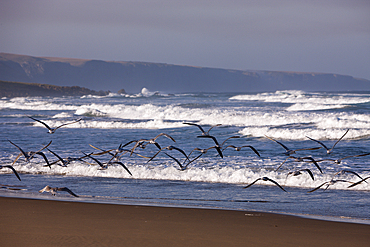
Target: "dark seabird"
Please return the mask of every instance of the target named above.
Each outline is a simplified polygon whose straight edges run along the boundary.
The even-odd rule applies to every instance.
[[[311,170],[309,169],[299,169],[301,170],[293,171],[292,171],[287,174],[287,178],[289,175],[296,176],[303,174],[300,172],[305,171],[311,176],[309,177],[313,178],[311,179],[314,180],[314,176]]]
[[[159,149],[161,149],[161,147],[156,141],[156,139],[160,137],[160,136],[164,136],[173,141],[173,142],[177,142],[171,136],[165,133],[160,133],[155,137],[151,139],[142,139],[138,140],[134,146],[131,150],[131,152],[130,156],[132,155],[135,149],[139,146],[142,146],[140,147],[144,148],[149,144],[154,144]],[[146,143],[146,144],[143,143],[147,142]]]
[[[354,155],[348,156],[338,159],[326,159],[316,160],[316,162],[328,161],[332,161],[337,164],[340,164],[343,159],[345,159],[353,157],[360,157],[370,155],[370,153],[366,153],[364,154]]]
[[[11,169],[16,176],[19,180],[20,182],[21,180],[21,179],[17,172],[13,167],[14,166],[8,165],[0,165],[0,169],[4,168],[8,168]]]
[[[187,161],[186,158],[183,165],[178,159],[177,159],[170,155],[165,152],[166,155],[176,161],[176,163],[180,166],[180,170],[182,171],[186,170],[189,165],[193,162],[199,158],[204,154],[202,153],[201,152],[198,156],[191,160],[188,160],[187,164],[186,161]]]
[[[70,194],[75,197],[80,197],[74,193],[69,189],[66,187],[51,187],[47,185],[47,186],[43,188],[43,189],[38,192],[42,193],[45,192],[49,192],[54,196],[55,196],[57,191],[65,191],[69,193]]]
[[[267,138],[277,143],[283,147],[286,151],[284,154],[287,155],[295,154],[296,151],[309,150],[314,150],[319,149],[322,147],[309,148],[305,148],[292,150],[290,149],[280,142],[277,141],[272,138],[267,136],[267,135],[265,135],[266,137]]]
[[[348,133],[349,129],[348,129],[341,138],[338,139],[332,147],[332,148],[329,149],[328,147],[321,142],[312,138],[311,138],[307,136],[306,137],[311,140],[316,142],[323,146],[326,150],[328,155],[329,154],[330,154],[338,142]]]
[[[176,150],[183,154],[185,156],[186,160],[190,160],[189,159],[185,152],[181,149],[174,146],[170,146],[172,145],[165,147],[160,149],[155,155],[151,157],[148,161],[149,162],[155,158],[160,152],[167,149],[168,150]]]
[[[233,136],[229,137],[222,142],[220,146],[221,147],[223,147],[226,142],[231,139],[240,138],[240,136]]]
[[[341,170],[337,172],[333,175],[332,179],[333,178],[338,175],[342,175],[346,173],[349,173],[354,175],[361,179],[363,179],[360,175],[353,171],[349,170]]]
[[[320,185],[312,190],[307,192],[307,193],[311,193],[317,190],[322,187],[322,186],[327,185],[325,189],[324,190],[328,189],[329,186],[334,184],[338,182],[341,182],[354,183],[346,180],[331,180],[326,182],[325,182]]]
[[[207,135],[203,135],[201,136],[196,136],[199,138],[211,138],[213,140],[216,145],[215,147],[217,151],[221,158],[223,158],[223,155],[219,144],[217,140],[214,136]]]
[[[219,126],[221,126],[221,124],[214,125],[209,128],[208,131],[204,131],[204,128],[203,130],[202,126],[199,125],[194,123],[184,122],[186,123],[182,123],[184,124],[196,126],[199,128],[202,133],[202,135],[206,135],[205,136],[209,135],[210,130],[212,130],[212,128]]]
[[[127,153],[131,153],[131,150],[129,149],[124,149],[122,144],[121,143],[117,149],[113,149],[105,150],[94,146],[90,144],[89,144],[91,147],[100,151],[102,152],[98,153],[93,153],[90,155],[100,156],[98,155],[108,154],[112,156],[112,157],[109,162],[113,161],[111,160],[119,161],[122,156]],[[142,155],[135,152],[133,153],[140,157],[150,159],[150,157],[147,157]],[[112,151],[115,151],[115,153],[112,153]],[[130,143],[132,143],[131,141]]]
[[[287,192],[286,190],[275,181],[267,177],[263,177],[256,179],[256,180],[247,186],[243,188],[248,188],[254,184],[258,181],[261,180],[265,181],[269,181],[273,183],[281,189],[286,192]]]
[[[217,147],[218,146],[213,146],[205,149],[195,148],[189,153],[188,157],[190,157],[190,156],[194,151],[198,151],[203,154],[205,154],[211,149],[216,149]]]
[[[69,163],[71,163],[73,161],[82,161],[82,159],[88,157],[85,155],[86,156],[76,158],[68,157],[64,159],[62,158],[57,154],[48,148],[45,148],[55,156],[59,159],[58,160],[51,163],[50,162],[50,166],[56,164],[60,161],[61,162],[61,166],[63,167],[67,167]]]
[[[31,151],[27,152],[24,151],[18,146],[9,140],[8,140],[10,143],[16,147],[18,147],[16,148],[22,152],[15,158],[15,159],[12,164],[13,166],[15,163],[20,157],[22,154],[25,158],[26,162],[29,162],[36,154],[42,156],[49,167],[51,168],[51,167],[47,158],[43,152],[41,152],[41,151],[49,146],[52,142],[51,140],[49,143],[39,150],[35,152]]]
[[[75,121],[68,123],[63,124],[55,128],[52,128],[42,121],[29,116],[28,117],[32,119],[33,119],[33,120],[38,122],[42,124],[49,130],[48,133],[52,134],[58,129],[66,125],[72,124],[78,122],[82,120],[82,118],[79,119]]]
[[[348,187],[348,188],[356,186],[365,181],[366,183],[366,180],[370,178],[370,176],[367,177],[363,179],[358,182],[354,183]]]
[[[91,156],[93,154],[87,154],[83,152],[82,152],[85,156],[90,158],[96,162],[101,168],[102,169],[107,169],[109,165],[114,164],[116,164],[121,165],[132,177],[132,173],[130,171],[122,162],[118,161],[112,161],[110,160],[109,162],[105,163],[100,162],[99,160]]]
[[[321,173],[323,173],[322,170],[315,160],[311,157],[298,157],[290,156],[286,158],[279,166],[275,171],[276,171],[289,159],[294,159],[294,161],[299,162],[310,162],[314,163],[314,164],[318,169]],[[310,161],[305,161],[305,160],[309,160]]]
[[[246,147],[244,148],[249,148],[253,150],[257,155],[258,156],[260,157],[260,155],[258,151],[252,146],[250,145],[246,145],[238,147],[237,147],[233,145],[229,145],[222,150],[223,151],[228,148],[233,148],[237,151],[239,151],[243,148]]]

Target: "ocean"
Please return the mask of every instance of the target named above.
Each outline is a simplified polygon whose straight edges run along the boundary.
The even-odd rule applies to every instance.
[[[300,216],[370,224],[370,179],[352,187],[348,186],[370,176],[370,139],[370,92],[320,92],[284,91],[253,93],[198,93],[170,94],[143,89],[139,94],[110,94],[106,96],[58,97],[24,97],[0,99],[0,155],[1,165],[11,165],[20,152],[9,140],[26,151],[36,151],[52,141],[48,148],[63,158],[71,157],[76,158],[93,153],[102,153],[97,148],[114,151],[121,145],[127,144],[123,149],[131,149],[136,143],[132,140],[151,139],[162,133],[169,135],[174,141],[163,135],[155,139],[162,149],[151,143],[137,146],[133,153],[123,152],[119,163],[111,164],[103,170],[94,159],[88,157],[74,161],[65,166],[55,164],[49,167],[41,156],[37,155],[27,163],[21,156],[13,166],[21,177],[21,181],[6,167],[0,168],[0,196],[105,203],[242,210],[291,214]],[[203,134],[197,126],[183,123],[193,123],[202,126],[205,131],[214,126],[209,133],[220,143],[223,157],[213,147],[182,170],[178,163],[186,162],[186,158],[178,149],[189,155],[194,148],[205,149],[215,146],[213,138],[199,138]],[[59,191],[56,196],[38,191],[47,185],[54,187],[67,187],[80,197],[74,197],[63,191]],[[82,118],[79,122],[63,126],[52,134],[40,123],[33,120],[27,116],[42,120],[52,128]],[[292,150],[318,148],[311,150],[300,150],[293,154],[297,159],[288,158],[283,147],[265,136],[274,139]],[[113,157],[108,153],[100,155],[90,155],[103,164]],[[330,148],[344,135],[329,155],[319,143],[307,137],[320,141]],[[51,163],[59,159],[44,148],[44,153]],[[202,154],[198,149],[190,155],[189,160]],[[231,145],[242,148],[238,152]],[[122,163],[128,168],[132,175],[125,170]],[[339,164],[335,163],[335,159],[341,159]],[[252,186],[244,188],[258,179]],[[319,189],[309,192],[321,185]],[[226,139],[235,136],[239,138]]]

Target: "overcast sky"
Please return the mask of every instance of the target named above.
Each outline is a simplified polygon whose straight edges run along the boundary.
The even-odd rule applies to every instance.
[[[232,69],[319,72],[343,74],[361,78],[370,79],[370,0],[282,0],[278,1],[250,0],[188,0],[184,1],[168,0],[145,1],[141,0],[16,0],[0,0],[0,52],[4,52],[37,56],[67,57],[106,60],[156,62],[173,64]]]

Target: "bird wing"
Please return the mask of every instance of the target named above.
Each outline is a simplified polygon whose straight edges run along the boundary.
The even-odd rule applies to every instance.
[[[6,167],[12,170],[13,172],[19,180],[20,182],[21,180],[21,179],[17,172],[12,166],[8,165],[4,165],[1,167]]]
[[[324,185],[328,183],[329,182],[325,182],[323,183],[317,187],[312,190],[307,192],[307,193],[311,193],[319,189],[320,188]]]
[[[191,163],[198,159],[199,158],[204,154],[202,153],[201,152],[198,156],[191,160],[190,159],[188,163],[187,163],[185,167],[186,167]]]
[[[63,164],[66,162],[57,154],[51,150],[47,148],[46,149],[59,159],[62,163]]]
[[[100,161],[95,158],[90,155],[92,154],[89,154],[89,155],[83,152],[82,152],[85,156],[91,158],[93,160],[102,167],[104,167],[104,166]]]
[[[115,149],[105,150],[104,150],[100,148],[94,146],[90,144],[88,145],[91,146],[91,147],[100,151],[101,151],[100,153],[92,154],[93,155],[102,155],[108,153],[111,155],[115,155],[111,153],[109,153]]]
[[[273,183],[279,187],[281,189],[286,192],[288,192],[286,190],[275,181],[271,179],[266,177],[267,180]]]
[[[338,142],[342,140],[347,133],[348,133],[349,129],[347,129],[347,131],[342,135],[343,136],[339,138],[332,147],[329,151],[331,151],[333,148],[334,150],[334,148]]]
[[[260,156],[259,152],[252,146],[250,145],[246,145],[241,147],[249,147],[251,149],[260,157]]]
[[[30,116],[27,116],[32,119],[33,119],[33,120],[38,122],[44,125],[48,130],[53,131],[52,128],[50,128],[47,124],[40,120],[34,118]]]
[[[326,147],[326,145],[323,145],[325,144],[319,141],[314,139],[307,136],[306,135],[307,138],[318,143],[324,147],[325,149],[329,151],[329,148]]]
[[[309,169],[302,169],[299,171],[306,171],[310,176],[314,181],[314,176],[311,170]]]
[[[184,124],[196,126],[200,129],[203,134],[207,134],[206,133],[202,127],[200,125],[192,123],[184,122],[186,123],[182,123]]]
[[[21,152],[15,159],[12,164],[13,166],[18,159],[19,159],[22,154]]]
[[[229,139],[240,138],[240,136],[232,136],[226,139],[222,142],[221,147],[227,142],[225,141],[231,140]]]
[[[51,166],[46,156],[43,152],[39,152],[35,153],[43,157],[45,161],[49,167],[50,169],[51,167]],[[61,163],[64,164],[64,162]]]
[[[51,145],[52,141],[49,142],[49,143],[39,150],[34,153],[36,153],[40,152],[45,149],[49,146]]]
[[[27,154],[17,145],[9,140],[8,140],[11,144],[15,146],[19,151],[20,149],[21,155],[22,153],[24,157],[27,158]],[[14,160],[13,165],[15,162]]]
[[[83,119],[81,118],[75,121],[63,124],[55,128],[54,127],[54,131],[64,126],[79,122],[80,121]]]
[[[301,159],[309,159],[313,164],[314,162],[314,164],[318,169],[321,173],[323,173],[322,170],[315,160],[311,157],[304,157]]]
[[[190,160],[189,159],[185,152],[181,149],[174,146],[169,146],[164,149],[170,149],[168,150],[174,149],[178,151],[184,155],[186,159],[186,160]]]
[[[257,179],[253,182],[245,187],[243,187],[245,188],[243,189],[248,188],[254,184],[258,181],[262,179],[263,178],[259,178]]]
[[[337,160],[342,160],[348,158],[354,157],[358,157],[370,155],[370,153],[364,153],[366,154],[361,154],[357,155],[347,156],[343,158]]]
[[[121,165],[132,177],[132,174],[129,170],[122,162],[118,161],[115,161],[111,163],[114,164],[118,164]]]
[[[75,197],[80,197],[74,193],[69,189],[66,187],[62,187],[60,188],[56,188],[57,191],[65,191],[69,193],[70,194]]]
[[[267,136],[266,134],[265,137],[277,143],[283,147],[286,151],[292,151],[290,149],[285,146],[285,145],[280,142],[277,141],[272,138]]]
[[[212,126],[211,126],[205,134],[207,134],[208,136],[209,132],[215,127],[223,125],[221,124],[217,124]]]
[[[277,169],[274,170],[277,171],[287,160],[291,158],[296,158],[294,157],[290,156],[288,157],[281,163]]]
[[[179,160],[165,152],[166,155],[171,158],[180,166],[181,170],[185,169],[184,168],[184,167]]]
[[[165,133],[162,133],[158,134],[154,139],[153,137],[154,142],[158,137],[163,136],[164,136],[173,141],[174,142],[176,142],[174,138],[173,138],[169,135]]]
[[[217,140],[214,136],[207,135],[203,135],[201,136],[196,136],[199,138],[211,138],[214,142],[216,145],[216,147],[215,147],[217,151],[221,157],[222,159],[223,157],[223,156],[222,152],[220,148],[220,146]]]
[[[370,178],[370,176],[368,177],[367,177],[363,179],[358,182],[351,184],[353,185],[348,186],[348,188],[356,186],[361,183],[365,181]]]

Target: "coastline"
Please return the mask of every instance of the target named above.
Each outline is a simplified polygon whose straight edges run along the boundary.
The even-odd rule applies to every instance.
[[[0,236],[4,245],[21,246],[72,246],[76,245],[87,246],[114,246],[123,244],[127,246],[187,246],[191,244],[197,246],[292,246],[310,246],[314,245],[345,246],[359,246],[370,242],[370,225],[319,220],[288,215],[260,212],[172,207],[125,205],[62,201],[0,197],[0,202],[2,206],[0,223],[1,227]]]

